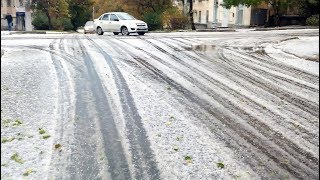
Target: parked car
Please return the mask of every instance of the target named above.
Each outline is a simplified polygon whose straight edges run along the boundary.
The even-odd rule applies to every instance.
[[[147,23],[144,22],[140,20],[135,19],[133,16],[127,13],[123,12],[108,12],[110,13],[105,13],[100,16],[99,18],[94,20],[95,31],[96,31],[98,35],[103,35],[105,31],[106,32],[113,32],[114,35],[118,35],[120,33],[123,35],[128,35],[131,33],[137,33],[140,35],[144,35],[147,31],[148,33],[148,28]]]
[[[94,23],[93,21],[88,21],[85,23],[84,30],[84,34],[89,33],[94,33],[95,32]]]

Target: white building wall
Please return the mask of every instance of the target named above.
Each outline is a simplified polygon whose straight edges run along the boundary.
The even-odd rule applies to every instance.
[[[193,8],[195,13],[194,14],[194,22],[196,23],[207,24],[208,28],[212,27],[212,23],[214,22],[214,0],[194,0],[194,4]],[[218,5],[217,22],[218,26],[222,24],[225,18],[224,13],[228,11],[227,19],[228,25],[228,26],[232,26],[237,25],[237,16],[238,8],[236,7],[232,7],[228,10],[227,10],[221,6],[223,4],[223,0],[218,0]],[[251,13],[251,7],[244,7],[243,10],[243,18],[241,26],[248,26],[250,25]],[[209,10],[209,20],[210,21],[206,22],[206,11]],[[201,22],[199,22],[199,11],[201,11]]]

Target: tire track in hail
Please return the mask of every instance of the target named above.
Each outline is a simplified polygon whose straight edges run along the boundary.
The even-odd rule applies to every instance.
[[[275,132],[265,124],[260,121],[256,121],[257,119],[251,117],[247,119],[249,123],[249,124],[260,130],[260,132],[263,132],[265,136],[267,136],[274,135],[270,137],[276,138],[275,139],[279,138],[281,139],[276,142],[276,144],[289,152],[293,152],[298,151],[294,156],[295,158],[291,158],[288,158],[295,162],[295,164],[290,167],[287,167],[287,171],[288,169],[290,172],[290,168],[297,170],[304,166],[305,165],[300,165],[299,161],[295,160],[296,157],[297,159],[301,160],[305,158],[305,157],[300,157],[299,155],[302,151],[302,154],[306,156],[307,160],[308,159],[312,161],[317,165],[318,159],[308,152],[306,152],[289,140],[283,137],[282,133]],[[140,50],[159,61],[161,61],[161,63],[165,63],[160,58],[156,57],[155,57],[150,53],[141,49],[142,48],[135,48]],[[313,164],[309,164],[306,161],[307,165],[311,166],[311,170],[308,166],[304,167],[305,168],[307,172],[311,172],[315,169]],[[149,64],[146,66],[153,66],[148,63],[140,58],[134,58],[137,60],[141,63],[143,63],[140,61],[144,61],[144,64]],[[285,152],[279,153],[282,154],[288,157],[290,157],[290,155]],[[170,53],[165,51],[163,48],[161,51],[167,54]],[[225,101],[223,100],[218,101],[226,106],[226,104],[222,103]],[[153,72],[161,72],[163,75],[163,71],[162,73],[159,69]],[[245,112],[241,112],[240,108],[240,113],[237,114],[240,115]],[[285,145],[281,144],[285,141]],[[168,63],[164,65],[168,66]],[[214,96],[218,97],[218,94]],[[278,157],[275,155],[274,153],[274,157]],[[151,45],[156,46],[156,45],[151,44]],[[156,47],[157,49],[161,47]],[[282,142],[281,138],[282,139],[284,139]],[[292,145],[293,149],[291,150]],[[291,170],[292,173],[294,171],[292,170]],[[237,109],[235,108],[233,107],[233,109]],[[194,80],[193,78],[192,83]],[[252,132],[247,132],[250,133]],[[269,147],[271,146],[266,146]]]
[[[246,86],[248,80],[252,79],[245,73],[241,73],[242,77],[239,79],[240,76],[234,73],[234,71],[227,63],[223,63],[217,64],[217,59],[214,64],[219,67],[224,69],[226,70],[222,73],[226,76],[233,79],[232,80],[239,86],[247,90],[248,91],[252,91],[251,86],[247,85]],[[189,57],[197,62],[201,60],[200,64],[203,64],[207,67],[212,68],[210,63],[213,63],[210,61],[206,59],[214,58],[212,56],[208,57],[210,56],[200,53],[195,52],[194,51],[195,55],[187,52],[189,51],[186,51]],[[301,109],[295,106],[287,109],[285,110],[298,117],[298,119],[305,120],[302,122],[306,122],[310,121],[310,119],[301,115]],[[261,98],[264,99],[268,97],[274,99],[276,94],[271,94],[272,91],[266,91],[262,89],[260,90],[263,90],[265,95],[256,94]],[[280,96],[281,97],[278,96],[279,99],[284,100],[285,98],[286,97]],[[315,126],[314,125],[313,121],[311,125],[310,123],[310,126]],[[205,64],[202,61],[206,61],[206,63]],[[300,125],[298,128],[301,129]],[[241,78],[241,82],[239,81]],[[264,96],[267,95],[266,97]]]
[[[318,144],[318,143],[317,139],[316,142],[312,142],[312,141],[310,138],[315,136],[315,134],[311,133],[308,132],[306,128],[300,126],[296,126],[294,123],[295,126],[291,128],[296,129],[300,130],[299,131],[308,135],[306,138],[308,139],[306,140],[313,144],[315,143]],[[304,120],[303,122],[309,121],[309,118],[307,117],[303,117],[299,111],[296,111],[296,109],[289,108],[289,111],[286,110],[286,112],[289,112],[294,115],[298,117],[298,119],[300,119]],[[235,78],[232,80],[238,83],[237,84],[242,87],[249,91],[252,91],[246,87],[243,83],[238,82],[239,81]],[[199,59],[201,55],[201,59],[202,58],[208,59],[209,57],[206,57],[205,58],[204,54],[199,54]],[[193,56],[190,58],[194,60],[195,57],[195,56],[191,54],[188,56]],[[207,67],[210,65],[207,63],[205,64],[201,63],[201,64]],[[308,126],[312,127],[316,124],[313,123]],[[215,66],[216,65],[220,66],[216,62],[218,61],[215,61]],[[228,68],[222,66],[221,67],[225,69],[229,69]],[[281,124],[282,124],[282,122],[278,120],[278,123]],[[168,41],[176,41],[174,40],[169,40],[168,38]],[[190,51],[183,51],[187,53]],[[198,62],[198,60],[196,60],[194,61]],[[210,58],[214,58],[212,57],[210,57]],[[282,99],[281,96],[280,99]],[[233,71],[228,71],[231,72]],[[262,97],[265,98],[267,97]],[[276,97],[271,97],[274,98]],[[274,96],[273,94],[272,96]]]
[[[127,136],[129,140],[130,145],[130,149],[132,153],[132,159],[136,170],[135,179],[160,179],[160,174],[151,149],[150,144],[140,116],[129,88],[125,80],[120,71],[115,64],[112,59],[98,44],[88,37],[87,38],[101,53],[104,57],[110,68],[114,76],[116,85],[118,89],[119,94],[123,112],[126,120]]]
[[[286,75],[288,75],[282,72],[281,71],[281,70],[274,71],[273,68],[270,68],[270,66],[265,66],[261,63],[260,63],[248,58],[236,56],[239,58],[245,61],[240,61],[233,58],[234,62],[236,62],[241,65],[245,67],[249,68],[259,73],[264,73],[262,74],[267,75],[272,79],[276,81],[280,81],[286,82],[290,84],[292,84],[296,86],[301,87],[310,91],[310,93],[320,94],[319,93],[319,89],[313,86],[314,87],[309,86],[311,85],[303,84],[300,82],[294,81],[296,80],[286,78],[278,74],[280,73]],[[238,53],[242,55],[250,55],[247,53],[239,53],[239,51],[228,48],[225,48],[225,49],[233,52]],[[271,70],[275,72],[273,73],[269,72],[265,69],[267,69]],[[311,83],[312,85],[315,83],[306,81],[304,82]],[[314,79],[320,79],[315,77]],[[250,57],[250,56],[248,57],[253,58],[255,57]],[[253,65],[249,65],[251,64],[255,64]],[[248,64],[249,61],[250,64]],[[300,78],[295,78],[298,79]]]
[[[283,100],[285,100],[290,103],[291,101],[292,103],[292,100],[285,97],[281,95],[280,97],[278,94],[275,94]],[[230,67],[223,66],[225,67],[221,66],[226,69],[230,69],[229,72],[233,74],[234,74],[234,70],[229,68]],[[242,77],[247,77],[244,79],[248,80],[252,78],[248,76],[244,73],[242,73]],[[189,55],[189,57],[197,62],[199,62],[199,60],[192,56],[190,57]],[[299,108],[301,109],[301,107],[304,107],[300,105],[299,107],[299,103],[296,103],[294,105]],[[294,110],[288,110],[292,112],[291,113],[295,114],[299,116]],[[235,66],[233,63],[229,62],[228,64],[232,67]],[[201,57],[207,59],[205,58],[209,58],[202,55],[201,56]],[[304,110],[308,108],[306,108],[302,108],[302,110]],[[287,95],[291,93],[289,93],[289,92],[285,94]],[[236,75],[236,77],[239,77],[239,75]],[[240,84],[238,85],[242,86],[244,85]],[[163,42],[166,44],[168,43]],[[309,111],[305,111],[308,112],[309,114]],[[168,45],[169,47],[171,46],[169,45]],[[291,94],[290,97],[292,97]],[[266,91],[269,92],[271,91]],[[163,51],[165,51],[164,49]],[[244,72],[246,72],[245,70]],[[274,89],[276,89],[275,87]],[[296,105],[298,104],[298,106]],[[314,114],[313,115],[314,117]]]
[[[59,92],[58,97],[59,95],[58,106],[58,113],[60,117],[57,122],[57,126],[55,129],[55,134],[59,135],[55,137],[54,142],[60,143],[65,141],[65,135],[66,128],[70,123],[71,118],[72,120],[72,116],[70,113],[71,109],[70,108],[72,102],[70,96],[72,88],[66,83],[69,78],[63,65],[60,59],[66,59],[69,57],[62,56],[58,53],[54,47],[54,44],[58,43],[58,39],[54,39],[49,45],[49,50],[41,48],[35,48],[37,49],[49,52],[50,55],[57,74],[57,76],[59,87]],[[51,169],[50,169],[55,177],[69,177],[67,171],[67,165],[70,160],[66,154],[61,152],[57,153],[53,152],[51,158]],[[65,161],[60,161],[61,158],[65,159]]]
[[[201,72],[199,69],[190,67],[189,70],[191,70],[191,72],[195,72],[208,81],[221,89],[226,92],[229,92],[239,99],[243,99],[243,97],[247,100],[248,103],[246,104],[253,104],[252,108],[259,107],[263,107],[258,109],[261,111],[264,111],[264,115],[269,115],[269,117],[278,117],[273,119],[279,124],[281,124],[284,119],[285,118],[282,118],[278,119],[279,115],[274,113],[268,110],[269,109],[263,110],[264,108],[265,107],[259,104],[254,101],[250,100],[250,98],[246,97],[246,96],[239,96],[238,92],[224,85],[218,81],[214,81],[214,78],[207,75]],[[316,135],[309,132],[304,128],[303,127],[297,128],[292,124],[288,124],[291,125],[290,128],[291,129],[297,129],[305,135],[303,136],[308,135],[305,137],[311,144],[315,143],[310,140],[311,139]],[[176,59],[176,62],[181,64],[182,66],[186,66],[188,69],[187,65],[182,64],[182,62],[184,62],[178,59],[180,58],[174,57],[171,58]],[[190,78],[190,82],[197,82],[197,80],[193,78],[191,80]],[[185,75],[184,71],[181,71],[179,74],[183,76]],[[205,89],[203,89],[203,91],[207,91],[209,95],[212,91],[209,91]],[[242,112],[238,113],[241,115],[242,113],[246,114],[248,113]],[[174,56],[175,55],[181,52],[178,52],[173,55]],[[218,95],[215,97],[219,97]],[[223,102],[225,101],[221,101],[219,102]],[[165,42],[161,41],[162,42],[164,43]],[[186,77],[187,79],[189,78],[187,77]],[[236,107],[238,106],[236,105],[235,105]],[[287,127],[286,127],[284,128],[289,128]]]
[[[85,159],[80,155],[75,163],[80,163],[84,169],[81,169],[77,166],[70,170],[72,173],[82,179],[103,178],[99,177],[104,165],[99,165],[98,155],[94,155],[96,152],[97,145],[92,146],[86,142],[89,138],[95,138],[96,131],[101,132],[101,141],[104,155],[107,160],[108,171],[112,179],[132,179],[128,163],[124,153],[122,145],[119,140],[120,138],[110,105],[109,101],[105,93],[99,77],[95,69],[92,61],[84,46],[77,35],[75,43],[79,44],[80,49],[76,52],[80,58],[82,57],[85,69],[80,72],[83,79],[79,79],[76,83],[77,98],[76,109],[76,114],[80,117],[75,125],[75,128],[78,133],[78,137],[80,141],[78,141],[77,148],[87,151],[90,150],[92,157]],[[93,107],[95,112],[90,112]],[[82,176],[77,175],[80,171]],[[78,149],[74,149],[75,153]],[[97,119],[94,122],[93,118]],[[95,166],[95,169],[91,168]]]
[[[295,81],[291,79],[288,79],[276,74],[263,70],[261,68],[257,69],[264,72],[263,73],[268,75],[276,80],[279,80],[301,87],[310,91],[317,94],[319,93],[319,89],[314,88],[316,87],[311,87],[305,84],[301,84],[300,82]],[[260,61],[255,61],[247,58],[246,57],[245,62],[249,62],[256,65],[260,66],[264,68],[270,69],[276,72],[280,72],[287,75],[286,73],[287,71],[284,72],[279,68],[263,63],[265,61],[264,59],[261,63]],[[172,45],[171,44],[170,42],[175,41],[177,40],[175,39],[166,39],[166,41],[160,40],[161,42],[165,44],[169,47],[177,51],[186,51],[192,49],[185,46],[183,46],[179,48]],[[308,77],[309,79],[305,82],[309,82],[312,77],[313,81],[310,83],[314,84],[315,79],[317,81],[320,79],[316,76],[312,75],[303,71],[302,71],[298,73]],[[255,56],[250,55],[252,54],[244,53],[239,51],[235,48],[226,47],[222,47],[233,51],[234,51],[242,55],[252,57],[250,58],[255,58]],[[297,79],[301,79],[296,74],[296,70],[293,77]],[[256,68],[251,65],[247,65],[254,68]],[[292,73],[288,74],[292,76]],[[193,59],[195,58],[189,57]],[[239,61],[240,63],[243,61]]]
[[[158,46],[154,44],[150,44],[153,45],[155,47],[160,51],[166,54],[172,54],[170,55],[175,57],[171,57],[176,60],[177,63],[179,63],[184,66],[186,65],[181,64],[184,61],[179,60],[179,58],[174,56],[180,52],[178,52],[174,54],[170,53],[167,53],[166,50],[165,50]],[[214,77],[211,77],[207,75],[206,74],[201,72],[196,68],[197,69],[192,69],[193,73],[194,71],[199,72],[198,74],[210,82],[213,83],[213,81]],[[230,71],[228,72],[233,72],[233,70],[228,67],[224,66],[219,66],[222,67],[224,69]],[[188,58],[190,57],[191,59],[196,61],[196,62],[200,61],[194,57],[187,56]],[[300,127],[299,130],[301,130],[303,132],[308,132],[307,130],[302,127]],[[220,83],[220,87],[225,85]],[[258,105],[256,104],[258,103],[254,102],[252,103]],[[215,64],[216,65],[217,65],[216,61]],[[236,92],[235,92],[236,94],[238,93]],[[248,99],[247,96],[246,99]],[[231,90],[230,87],[229,89]],[[250,78],[249,76],[248,78]],[[249,91],[251,91],[250,89]],[[260,104],[259,106],[261,106]],[[264,107],[263,105],[262,107]],[[274,113],[273,115],[275,115]],[[235,79],[234,80],[235,82]]]
[[[230,60],[223,55],[224,54],[220,52],[218,53],[221,59],[232,67],[234,68],[234,73],[240,77],[242,77],[253,84],[265,90],[270,92],[270,91],[277,95],[279,97],[283,97],[283,100],[303,110],[304,111],[309,113],[315,117],[319,117],[319,110],[318,106],[314,103],[308,100],[298,96],[294,96],[289,92],[286,90],[279,87],[278,88],[271,84],[269,82],[251,74],[252,76],[249,78],[240,72],[243,71],[247,71],[242,67],[240,66],[230,62]]]
[[[305,81],[314,84],[319,85],[319,80],[318,76],[309,73],[291,66],[289,66],[280,62],[278,62],[271,57],[266,54],[265,54],[261,57],[258,57],[262,54],[258,54],[259,56],[253,53],[255,52],[249,53],[242,52],[237,49],[238,48],[234,48],[227,46],[221,46],[237,52],[243,55],[251,57],[260,61],[251,61],[252,63],[257,64],[277,72],[281,72],[288,75]],[[173,39],[168,39],[168,41],[174,41],[179,42],[182,47],[183,48],[187,51],[189,50],[192,45],[190,43],[190,47],[186,46],[185,45],[185,41],[175,38]],[[314,88],[306,87],[303,88],[310,88],[310,90],[314,90]],[[319,92],[318,88],[317,90],[316,88],[315,92]],[[264,57],[266,58],[262,58],[262,57]],[[303,87],[303,86],[304,85],[300,86]],[[208,43],[211,44],[213,43]]]
[[[271,57],[267,54],[257,54],[254,52],[247,53],[239,51],[240,50],[233,50],[240,54],[251,57],[260,61],[256,62],[255,63],[267,68],[272,69],[272,70],[282,72],[288,75],[305,81],[314,84],[319,85],[319,77],[317,76],[296,68],[289,65],[284,64],[278,61]]]
[[[227,99],[220,97],[220,95],[203,87],[203,84],[199,83],[196,79],[186,75],[185,71],[180,70],[176,70],[176,72],[191,82],[195,83],[200,89],[208,94],[218,100],[220,104],[221,104],[228,109],[233,109],[237,115],[247,120],[247,122],[261,133],[266,137],[269,137],[274,140],[277,145],[281,147],[288,152],[292,152],[296,158],[302,162],[305,158],[304,156],[300,157],[300,154],[306,155],[307,159],[311,159],[316,165],[318,163],[318,159],[308,152],[305,151],[299,147],[299,146],[283,136],[282,134],[277,132],[272,129],[267,125],[260,120],[250,115],[235,104],[231,102]],[[181,59],[179,59],[176,55],[172,54],[171,58],[181,65],[187,67],[192,72],[197,72],[197,74],[219,88],[227,92],[229,92],[239,99],[242,99],[243,96],[240,96],[237,92],[230,88],[222,84],[218,81],[215,81],[210,77],[204,74],[197,69],[196,68],[188,67],[182,63]],[[264,114],[270,114],[269,117],[271,118],[275,116],[280,117],[268,110],[265,110]],[[157,60],[166,66],[170,67],[170,65],[159,58]],[[262,106],[251,100],[250,104],[256,105],[252,107],[254,108],[256,106]],[[275,119],[276,122],[280,124],[282,119]],[[307,165],[308,165],[314,168],[318,168],[312,164],[310,165],[307,161]],[[150,44],[158,49],[158,48],[162,48],[154,44]],[[153,54],[143,51],[150,56]],[[250,100],[250,98],[246,97],[244,98]],[[166,51],[163,48],[162,51]],[[312,134],[309,136],[313,136]]]

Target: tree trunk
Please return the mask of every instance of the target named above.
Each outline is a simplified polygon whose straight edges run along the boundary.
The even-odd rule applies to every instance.
[[[193,17],[193,4],[192,0],[190,0],[190,7],[189,12],[191,24],[191,28],[192,30],[196,30]]]
[[[183,6],[183,11],[184,15],[187,15],[187,0],[182,0]]]
[[[45,14],[47,15],[48,19],[48,26],[50,27],[48,27],[50,31],[52,29],[51,18],[48,11],[46,11]]]

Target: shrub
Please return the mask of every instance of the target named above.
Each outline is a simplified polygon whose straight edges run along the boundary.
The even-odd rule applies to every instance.
[[[53,19],[52,21],[52,25],[53,29],[60,30],[72,30],[73,28],[73,26],[70,19],[68,18],[60,18],[58,19]]]
[[[71,19],[67,18],[63,18],[62,20],[63,30],[68,31],[68,30],[72,30],[74,27],[71,22]]]
[[[319,14],[315,15],[314,15],[308,18],[307,17],[306,24],[306,25],[313,26],[319,26]]]
[[[163,13],[163,23],[165,27],[173,30],[176,29],[185,29],[189,24],[189,22],[188,17],[184,16],[180,10],[174,7],[167,10]]]
[[[148,25],[149,30],[157,30],[162,29],[162,18],[160,13],[150,12],[151,13],[146,13],[143,18],[144,20]]]
[[[48,18],[44,13],[40,12],[36,12],[34,15],[32,22],[32,26],[33,25],[35,29],[40,30],[47,30],[49,29],[49,25]]]

